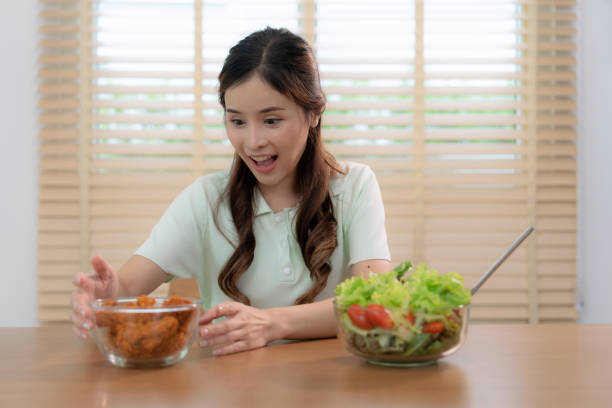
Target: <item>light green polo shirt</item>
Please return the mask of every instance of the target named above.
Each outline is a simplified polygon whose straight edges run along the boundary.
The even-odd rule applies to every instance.
[[[218,276],[222,268],[233,253],[234,248],[215,226],[213,216],[218,199],[228,183],[230,172],[224,171],[200,177],[177,196],[153,229],[150,235],[136,253],[151,260],[168,273],[179,278],[196,278],[204,305],[207,309],[229,299],[218,286]],[[390,259],[385,227],[385,215],[379,186],[372,170],[366,165],[350,162],[340,163],[347,171],[347,175],[335,175],[330,181],[330,190],[337,221],[337,246],[330,260],[332,268],[326,287],[317,297],[315,301],[333,297],[336,285],[351,276],[350,265],[368,259]],[[276,213],[271,210],[260,192],[256,188],[254,231],[256,244],[253,262],[249,268],[240,278],[237,284],[242,293],[248,296],[253,306],[261,309],[294,305],[296,299],[312,288],[312,281],[295,236],[294,223],[297,208],[287,208]],[[219,225],[229,237],[237,242],[237,235],[228,204],[224,202],[219,209]]]

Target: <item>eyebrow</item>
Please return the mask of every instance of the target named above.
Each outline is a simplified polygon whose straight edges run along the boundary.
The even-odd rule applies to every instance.
[[[267,113],[275,111],[284,110],[285,110],[285,108],[273,106],[262,109],[262,110],[259,111],[259,113]],[[238,114],[239,114],[243,113],[235,109],[229,108],[225,110],[227,111],[226,112]]]

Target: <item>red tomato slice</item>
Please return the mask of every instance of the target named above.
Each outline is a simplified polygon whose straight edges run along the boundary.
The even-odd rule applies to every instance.
[[[439,321],[434,321],[436,322],[431,322],[424,324],[422,331],[423,333],[436,334],[442,332],[444,328],[444,324],[443,323]]]
[[[368,321],[375,326],[385,329],[390,329],[394,327],[394,323],[386,310],[383,306],[376,304],[369,304],[366,308],[366,316]]]
[[[410,322],[411,325],[414,325],[415,323],[415,317],[413,312],[411,311],[407,314],[403,315],[403,316],[406,320]]]
[[[366,311],[360,304],[354,304],[347,308],[347,313],[353,324],[357,327],[365,330],[369,330],[373,328],[372,324],[368,320],[366,316]]]

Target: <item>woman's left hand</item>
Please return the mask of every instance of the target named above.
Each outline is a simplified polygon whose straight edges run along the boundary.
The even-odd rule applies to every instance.
[[[213,351],[213,355],[220,355],[229,354],[261,347],[274,340],[280,338],[276,333],[275,326],[271,314],[263,310],[248,306],[238,302],[224,302],[206,311],[199,320],[200,330],[200,347],[219,346]],[[226,317],[226,319],[215,323],[211,321],[221,317]]]

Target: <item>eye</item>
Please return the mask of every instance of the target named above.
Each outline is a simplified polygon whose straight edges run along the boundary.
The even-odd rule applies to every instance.
[[[233,118],[229,120],[234,126],[238,127],[244,125],[245,122],[240,119],[236,118]]]
[[[264,120],[264,124],[269,125],[275,125],[279,123],[282,119],[278,118],[267,118]]]

